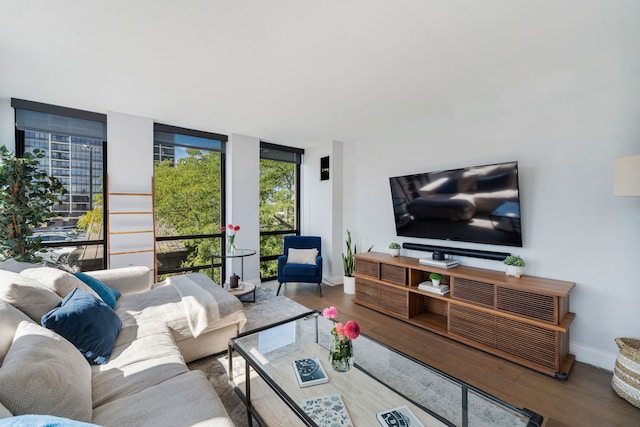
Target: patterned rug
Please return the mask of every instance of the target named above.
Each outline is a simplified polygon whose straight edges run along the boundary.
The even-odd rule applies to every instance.
[[[452,386],[448,380],[431,376],[426,378],[424,369],[418,369],[406,360],[401,358],[392,363],[388,360],[369,357],[369,362],[373,365],[364,368],[388,373],[387,382],[391,384],[400,381],[402,385],[415,400],[426,407],[438,408],[436,412],[446,417],[457,425],[461,425],[461,394],[458,388]],[[228,358],[226,354],[212,356],[192,362],[188,365],[190,369],[203,371],[220,397],[233,422],[240,427],[248,426],[246,408],[228,382]],[[310,310],[284,296],[276,296],[274,290],[262,287],[256,290],[256,303],[243,302],[243,305],[248,319],[245,330],[249,330],[290,318]],[[469,398],[469,425],[480,427],[508,426],[513,427],[527,425],[516,415],[498,409],[489,401],[471,392]],[[244,373],[244,361],[239,357],[234,357],[233,372]],[[382,363],[391,366],[388,370],[375,368],[375,363]],[[370,354],[375,353],[375,348],[368,351],[364,348],[360,350]],[[253,425],[259,425],[254,421]]]
[[[247,318],[246,331],[283,320],[308,311],[309,309],[283,296],[276,296],[274,291],[268,288],[260,287],[256,289],[256,302],[242,302]],[[222,402],[234,423],[239,427],[248,426],[246,410],[244,405],[228,382],[228,361],[227,354],[203,358],[188,364],[189,369],[203,371],[220,397]],[[244,363],[241,362],[241,358],[234,358],[243,365],[233,368],[239,372],[244,369]]]

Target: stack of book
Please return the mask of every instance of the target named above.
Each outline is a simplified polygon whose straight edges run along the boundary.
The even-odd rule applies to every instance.
[[[445,285],[441,284],[437,286],[433,285],[431,281],[425,281],[427,282],[423,282],[418,285],[418,289],[440,295],[444,295],[448,293],[449,293],[450,289],[449,285]]]
[[[430,258],[422,258],[418,260],[421,265],[433,266],[446,269],[455,267],[459,265],[459,261],[452,259],[438,260],[434,260]]]

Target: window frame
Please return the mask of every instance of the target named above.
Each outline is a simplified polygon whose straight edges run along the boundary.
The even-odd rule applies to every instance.
[[[216,151],[220,153],[221,195],[221,222],[218,227],[218,229],[226,223],[226,144],[228,141],[228,136],[226,135],[174,126],[158,123],[154,123],[154,138],[153,145],[154,165],[155,163],[155,150],[156,144],[155,133],[160,132],[178,134],[220,141],[221,145],[219,149],[208,148],[175,143],[162,143],[163,146],[183,147]],[[197,272],[201,270],[212,269],[211,274],[213,277],[213,268],[222,268],[221,277],[225,277],[225,264],[219,262],[200,266],[183,267],[166,269],[161,270],[158,266],[157,275]],[[192,235],[160,236],[155,236],[154,246],[157,242],[168,241],[177,241],[187,239],[192,240],[199,239],[220,238],[220,251],[224,250],[225,245],[222,231],[217,233]],[[156,263],[158,254],[156,250]],[[154,184],[154,193],[155,191],[155,182]]]
[[[301,170],[302,160],[304,153],[304,149],[270,143],[264,141],[260,141],[260,160],[265,159],[277,161],[281,161],[295,164],[295,180],[296,184],[295,193],[295,207],[296,211],[295,220],[296,223],[294,229],[287,230],[265,231],[259,230],[259,240],[264,236],[287,235],[300,235],[301,209]],[[259,259],[259,266],[264,262],[277,260],[281,254],[271,255],[261,255]],[[261,268],[259,268],[261,282],[274,280],[278,276],[270,277],[262,277]],[[285,158],[276,158],[277,156],[269,156],[268,151],[275,152],[280,152]],[[289,159],[285,159],[287,156]]]
[[[108,168],[107,159],[107,133],[106,129],[107,115],[99,113],[27,100],[16,98],[11,98],[11,106],[14,110],[15,152],[17,157],[24,157],[26,150],[25,130],[18,129],[18,110],[30,111],[57,116],[103,123],[105,137],[101,140],[102,156],[102,187],[103,209],[102,221],[103,231],[101,239],[87,240],[80,240],[69,242],[42,242],[41,247],[46,248],[52,248],[80,246],[93,246],[102,245],[102,269],[107,269],[108,245],[107,239],[108,233],[108,224],[107,215],[108,211],[107,184],[107,172]],[[34,131],[53,134],[57,133],[55,129],[46,130],[42,129]],[[68,186],[69,204],[72,202],[71,181]],[[73,160],[69,158],[69,170],[71,174]],[[90,207],[94,201],[90,199]],[[97,193],[90,192],[90,196]],[[67,135],[71,137],[80,135]]]

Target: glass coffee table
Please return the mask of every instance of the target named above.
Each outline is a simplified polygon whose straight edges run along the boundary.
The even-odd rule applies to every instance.
[[[426,427],[437,426],[539,426],[544,418],[532,411],[517,408],[484,392],[361,334],[354,342],[355,366],[347,372],[335,372],[328,361],[328,349],[331,344],[333,322],[322,317],[318,311],[312,311],[284,321],[238,335],[229,341],[229,376],[246,407],[250,426],[254,417],[262,426],[298,425],[317,426],[318,413],[310,409],[309,402],[326,402],[329,396],[339,396],[353,426],[417,426],[417,422],[410,423],[401,417],[384,424],[376,416],[385,417],[391,409],[405,408]],[[311,359],[316,357],[329,380],[324,383],[302,387],[298,383],[294,370],[294,361]],[[233,374],[234,353],[244,359],[244,373]]]

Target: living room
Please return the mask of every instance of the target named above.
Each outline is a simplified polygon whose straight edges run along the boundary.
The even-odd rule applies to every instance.
[[[360,247],[385,253],[390,242],[397,241],[512,252],[526,259],[526,274],[575,282],[570,311],[577,313],[570,332],[570,350],[578,361],[612,371],[617,353],[615,337],[638,337],[639,314],[635,302],[640,299],[634,263],[640,247],[639,198],[613,196],[613,169],[615,157],[639,154],[640,32],[636,25],[640,12],[638,2],[593,0],[586,2],[512,2],[508,1],[439,3],[416,1],[399,5],[365,2],[304,5],[283,1],[249,5],[167,4],[114,3],[88,6],[70,0],[54,5],[32,1],[12,2],[0,24],[0,142],[14,148],[14,111],[9,100],[16,98],[107,114],[109,181],[129,191],[148,191],[152,170],[153,122],[229,135],[227,216],[244,227],[237,240],[241,247],[258,248],[258,161],[260,140],[305,149],[302,171],[302,234],[322,235],[326,283],[341,284],[345,231],[350,230]],[[388,177],[503,162],[518,161],[523,241],[522,249],[396,237]],[[502,263],[461,256],[463,265],[502,270]],[[245,260],[245,276],[256,281],[260,275],[257,258]],[[320,158],[330,156],[330,180],[320,181]],[[424,252],[403,250],[403,256],[424,257]]]

